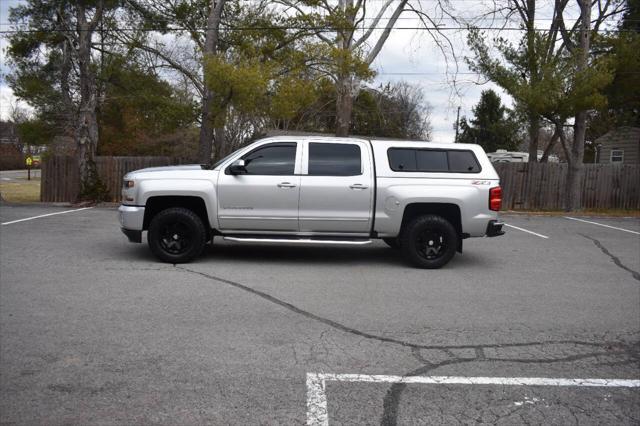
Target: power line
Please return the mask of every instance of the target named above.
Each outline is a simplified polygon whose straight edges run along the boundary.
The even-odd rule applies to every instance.
[[[473,21],[473,20],[480,21],[485,21],[489,20],[494,21],[499,18],[487,16],[485,17],[463,17],[459,18],[447,17],[440,17],[435,20],[440,21],[456,21],[454,22],[463,21],[466,19]],[[378,20],[389,21],[395,18],[389,17],[384,17],[380,18],[372,17],[366,17],[362,20],[369,20],[373,21]],[[412,20],[416,21],[421,18],[415,17],[402,16],[394,19],[398,21],[408,20]],[[552,21],[558,18],[548,17],[536,17],[533,21]],[[564,17],[564,21],[574,21],[580,18],[579,16],[575,17]],[[7,26],[12,25],[12,22],[0,22],[0,26]],[[166,21],[157,19],[148,21],[157,23],[160,22],[166,22]],[[627,21],[632,22],[636,22],[640,21],[640,19],[627,19]]]
[[[331,33],[339,31],[385,30],[388,27],[329,28],[331,27],[306,27],[284,26],[258,26],[254,27],[227,27],[222,30],[229,31],[260,31],[293,30],[308,31],[326,33]],[[530,30],[525,28],[515,27],[485,27],[469,26],[465,27],[461,26],[422,26],[418,27],[392,27],[392,30],[435,31],[468,31],[472,29],[476,30],[499,31],[512,31],[525,32],[529,31],[542,32],[548,32],[548,29],[536,28]],[[198,28],[175,27],[171,28],[122,28],[107,30],[107,32],[158,32],[163,33],[189,31],[205,32],[211,28]],[[28,30],[4,30],[0,31],[2,35],[21,33],[44,33],[48,34],[59,33],[74,33],[80,31],[76,29],[72,30],[56,29]],[[636,32],[635,30],[603,29],[592,29],[591,32],[604,33],[613,33]]]
[[[376,75],[392,75],[405,76],[409,76],[438,75],[442,75],[446,72],[377,72]],[[630,75],[640,74],[640,71],[616,71],[616,74],[632,74]],[[481,75],[480,73],[468,72],[456,72],[452,74],[459,75]]]

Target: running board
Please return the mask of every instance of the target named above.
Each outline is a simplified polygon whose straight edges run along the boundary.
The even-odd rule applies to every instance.
[[[249,237],[223,236],[223,239],[227,241],[257,243],[282,243],[305,244],[341,245],[364,245],[371,244],[373,240],[355,239],[344,239],[340,240],[322,239],[296,238],[269,238]]]

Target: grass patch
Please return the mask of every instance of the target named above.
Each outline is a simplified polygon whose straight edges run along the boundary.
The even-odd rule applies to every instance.
[[[8,202],[20,203],[33,202],[40,202],[40,178],[34,178],[29,181],[25,180],[11,181],[0,181],[0,192],[4,200]]]

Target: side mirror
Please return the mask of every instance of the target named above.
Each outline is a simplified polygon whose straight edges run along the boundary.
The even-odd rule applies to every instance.
[[[247,171],[245,167],[245,162],[243,159],[239,159],[235,161],[228,167],[228,170],[231,175],[245,174]]]

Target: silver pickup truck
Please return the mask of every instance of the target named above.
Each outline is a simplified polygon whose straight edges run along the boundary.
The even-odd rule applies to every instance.
[[[131,242],[142,242],[142,232],[146,231],[149,246],[154,255],[164,262],[181,263],[190,261],[201,253],[206,243],[219,236],[228,241],[241,242],[358,245],[370,244],[373,239],[383,239],[389,246],[401,250],[408,261],[420,268],[438,268],[446,264],[462,246],[462,240],[469,237],[496,236],[504,234],[497,216],[501,203],[499,177],[481,147],[476,145],[318,137],[274,137],[260,140],[233,153],[209,168],[200,165],[151,168],[131,172],[124,176],[122,195],[123,203],[119,210],[121,229]]]

